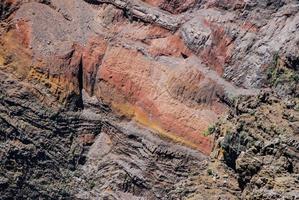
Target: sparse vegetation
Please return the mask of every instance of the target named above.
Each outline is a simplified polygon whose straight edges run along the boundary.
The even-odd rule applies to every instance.
[[[212,169],[208,169],[207,172],[208,175],[211,176],[213,175],[213,170]]]
[[[212,134],[215,130],[216,126],[214,125],[212,125],[208,127],[208,129],[203,132],[203,135],[207,137],[208,136]]]
[[[95,186],[96,185],[94,181],[93,180],[90,184],[90,189],[93,189]]]
[[[284,66],[285,65],[281,62],[279,61],[281,60],[277,52],[273,56],[273,61],[268,70],[267,75],[268,82],[270,86],[274,86],[275,87],[280,84],[286,83],[291,84],[298,84],[299,80],[299,74],[295,71]]]

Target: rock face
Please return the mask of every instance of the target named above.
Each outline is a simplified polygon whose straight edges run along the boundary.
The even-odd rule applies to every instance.
[[[17,193],[16,198],[79,199],[209,199],[297,198],[298,178],[298,114],[299,6],[296,0],[265,1],[195,0],[75,0],[5,0],[0,3],[0,144],[0,199],[10,199]],[[264,87],[273,92],[260,94]]]
[[[295,102],[284,101],[270,93],[265,93],[256,97],[239,99],[239,101],[231,112],[227,119],[217,124],[215,130],[219,143],[219,148],[215,149],[214,156],[220,159],[234,170],[238,177],[239,186],[242,190],[242,199],[294,199],[298,198],[298,179],[299,175],[298,164],[299,153],[298,142],[298,130],[299,121],[298,108],[295,107]]]
[[[86,155],[85,149],[89,144],[80,139],[89,134],[94,137],[100,133],[103,123],[97,120],[91,120],[81,117],[74,113],[63,112],[58,108],[50,108],[42,104],[39,100],[32,92],[33,88],[28,86],[26,82],[20,82],[12,75],[1,72],[1,91],[0,96],[1,100],[0,107],[1,114],[0,121],[0,156],[1,160],[0,169],[0,193],[1,199],[34,199],[41,198],[46,199],[71,198],[72,195],[65,189],[68,178],[77,167],[79,165],[85,162]]]
[[[9,199],[13,197],[19,199],[35,199],[39,198],[50,199],[90,199],[97,198],[136,199],[142,196],[148,199],[171,198],[181,198],[197,190],[196,184],[192,180],[204,172],[206,156],[196,151],[163,141],[148,131],[136,128],[132,128],[133,124],[123,122],[116,125],[112,123],[117,119],[108,117],[105,108],[97,109],[100,114],[88,109],[81,113],[65,111],[60,108],[42,106],[25,82],[20,82],[9,75],[1,72],[1,104],[0,143],[1,147],[0,154],[1,159],[0,170],[0,193],[1,199]]]

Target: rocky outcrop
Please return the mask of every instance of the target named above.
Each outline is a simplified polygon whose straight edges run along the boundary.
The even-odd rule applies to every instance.
[[[135,18],[142,21],[153,24],[156,24],[166,29],[174,31],[179,28],[180,24],[182,20],[180,17],[175,17],[156,8],[156,7],[145,4],[138,0],[130,1],[108,0],[85,0],[90,3],[99,4],[106,3],[111,4],[123,10],[124,10],[125,14],[129,19],[129,20],[133,20]]]
[[[76,199],[94,199],[98,198],[121,199],[209,199],[296,198],[298,182],[298,137],[297,115],[298,111],[298,1],[292,0],[282,1],[245,1],[215,0],[211,1],[175,0],[27,0],[5,0],[0,2],[0,148],[0,198],[9,199],[15,194],[20,194],[15,198]],[[266,88],[274,93],[259,93]],[[208,157],[213,150],[212,158]]]
[[[24,56],[29,61],[21,68],[28,68],[29,74],[25,70],[23,76],[35,83],[46,85],[52,93],[59,101],[72,106],[80,106],[80,90],[84,88],[90,95],[94,95],[105,103],[110,105],[114,110],[151,128],[164,136],[170,137],[176,141],[187,144],[202,151],[206,154],[211,150],[212,144],[210,139],[202,136],[201,132],[225,110],[225,106],[220,103],[214,98],[204,106],[203,111],[197,111],[193,108],[185,107],[184,103],[171,98],[167,90],[168,79],[172,78],[171,68],[182,63],[184,59],[179,59],[177,63],[170,63],[165,60],[156,60],[155,57],[166,56],[178,57],[187,56],[191,53],[180,39],[178,35],[174,35],[165,29],[151,25],[143,28],[138,32],[127,32],[140,25],[129,23],[124,16],[124,11],[116,9],[110,6],[102,7],[101,12],[103,16],[109,12],[114,14],[110,21],[106,16],[104,19],[96,17],[100,14],[90,4],[80,1],[74,4],[67,1],[52,1],[50,6],[35,2],[22,5],[15,14],[15,28],[4,35],[5,46],[9,47],[9,43],[18,44],[18,49],[28,52]],[[16,50],[13,46],[3,52],[3,57],[7,57]],[[171,44],[177,46],[172,51],[166,47]],[[135,56],[136,60],[126,60],[125,57]],[[104,29],[108,22],[114,29]],[[26,59],[18,55],[13,60],[21,60]],[[173,120],[182,121],[179,123],[172,123]],[[34,63],[29,63],[32,55]],[[189,119],[192,114],[196,119]],[[210,114],[206,114],[209,110],[213,110]],[[155,71],[151,68],[156,65]],[[200,124],[193,123],[198,120]],[[128,38],[124,41],[120,38]],[[168,104],[169,100],[174,103]],[[136,73],[140,75],[135,77]],[[172,113],[174,109],[176,113]]]
[[[36,89],[32,87],[25,82],[21,82],[12,75],[1,72],[0,112],[0,147],[1,145],[0,156],[1,160],[0,167],[0,189],[0,193],[1,199],[32,199],[41,198],[48,199],[71,198],[72,194],[66,189],[66,182],[78,165],[82,165],[85,161],[86,148],[89,144],[81,139],[89,135],[93,138],[100,132],[103,123],[96,119],[90,120],[81,117],[77,114],[69,112],[65,112],[58,108],[49,107],[42,104],[38,98],[31,91]]]
[[[220,1],[209,1],[204,5],[209,8],[204,8],[193,14],[193,18],[182,25],[181,34],[188,47],[197,53],[208,66],[236,84],[248,88],[254,87],[259,88],[265,83],[266,78],[265,71],[272,61],[274,55],[278,53],[283,57],[298,55],[298,45],[293,45],[298,43],[298,34],[296,34],[298,17],[298,2],[294,1]]]
[[[235,171],[238,176],[239,185],[242,190],[242,199],[294,199],[298,198],[298,178],[299,174],[298,167],[298,157],[299,153],[298,144],[298,131],[299,119],[297,107],[298,107],[298,100],[283,100],[277,97],[272,93],[266,93],[254,98],[241,98],[235,105],[227,119],[222,121],[216,125],[215,131],[219,146],[215,150],[213,155],[219,159]]]
[[[173,14],[178,14],[186,11],[189,9],[193,8],[197,3],[197,1],[193,0],[180,0],[182,1],[174,0],[142,0],[145,2],[149,4],[160,8]]]
[[[201,136],[203,132],[222,115],[226,112],[231,99],[241,94],[257,94],[259,90],[255,89],[266,85],[267,68],[273,61],[273,56],[278,48],[280,57],[296,63],[297,46],[286,42],[287,38],[277,37],[279,35],[288,35],[293,41],[297,41],[296,31],[296,3],[292,1],[285,3],[269,3],[267,7],[262,3],[226,2],[222,1],[208,2],[203,1],[199,2],[185,1],[177,4],[173,1],[144,2],[140,1],[78,1],[74,3],[68,0],[60,1],[53,0],[49,2],[35,2],[10,4],[7,0],[4,5],[10,5],[11,10],[16,10],[10,17],[13,28],[3,36],[7,49],[3,57],[9,57],[16,49],[11,43],[20,45],[16,48],[27,52],[27,57],[30,74],[22,74],[27,78],[48,85],[50,90],[60,102],[81,107],[80,90],[84,88],[89,94],[96,97],[122,115],[135,120],[164,136],[169,137],[178,142],[186,144],[207,154],[212,150],[212,139]],[[271,28],[275,20],[284,20],[285,27],[278,30]],[[261,22],[257,20],[255,13],[260,9],[260,17],[265,19]],[[197,80],[192,80],[193,72],[195,77],[202,77]],[[173,10],[172,14],[161,9]],[[246,89],[239,88],[235,85],[248,88]],[[175,11],[174,4],[180,11]],[[274,34],[268,34],[269,29]],[[32,58],[35,63],[30,63]],[[187,10],[183,12],[185,5]]]
[[[85,110],[81,112],[73,112],[66,110],[62,107],[50,107],[44,106],[33,92],[36,89],[26,82],[22,82],[9,74],[1,72],[0,109],[1,113],[0,120],[0,156],[1,160],[0,167],[0,193],[1,199],[9,199],[13,197],[19,199],[34,199],[38,198],[51,199],[94,199],[98,198],[123,199],[180,199],[197,195],[206,198],[209,194],[201,194],[203,185],[198,185],[200,177],[206,173],[207,157],[197,151],[162,140],[151,132],[132,122],[121,121],[110,114],[110,110],[106,107],[98,105],[97,101],[83,92]],[[233,192],[224,192],[218,191],[219,195],[226,196],[232,196]]]
[[[206,158],[198,153],[178,146],[168,144],[159,140],[155,137],[141,135],[139,129],[121,129],[111,126],[104,128],[89,152],[87,162],[78,173],[82,174],[78,180],[75,180],[78,190],[76,196],[81,199],[105,198],[120,199],[137,199],[141,198],[150,199],[178,199],[186,197],[196,192],[198,188],[194,179],[198,177],[197,171],[200,169],[204,172],[206,165],[204,161]]]

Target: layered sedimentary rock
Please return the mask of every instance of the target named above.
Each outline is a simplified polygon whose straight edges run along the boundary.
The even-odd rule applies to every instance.
[[[34,199],[38,198],[51,199],[84,199],[103,198],[132,199],[142,196],[153,200],[161,197],[170,198],[181,198],[192,192],[196,191],[196,186],[192,179],[200,174],[196,171],[202,168],[202,174],[206,165],[203,161],[207,158],[199,152],[163,141],[157,137],[153,136],[151,132],[136,128],[128,122],[113,124],[117,120],[107,115],[107,109],[98,107],[97,112],[87,109],[83,112],[70,112],[58,107],[49,107],[42,104],[34,94],[31,87],[25,82],[21,82],[9,74],[1,72],[1,92],[0,143],[1,147],[0,154],[1,159],[0,170],[0,193],[1,199]],[[89,103],[84,104],[87,108],[92,104],[92,100],[84,99]],[[181,187],[187,189],[177,190]]]
[[[4,0],[0,5],[0,23],[1,121],[1,132],[3,151],[1,155],[3,173],[0,182],[3,198],[8,198],[18,190],[21,197],[36,198],[40,196],[47,198],[57,198],[62,197],[90,199],[97,198],[131,199],[143,197],[147,199],[219,198],[250,198],[254,192],[259,199],[262,192],[255,189],[258,185],[252,177],[264,177],[266,173],[256,172],[273,164],[262,160],[264,156],[284,160],[289,159],[292,164],[283,168],[286,172],[272,171],[268,173],[290,176],[298,173],[295,169],[297,160],[293,157],[274,155],[258,149],[259,153],[248,152],[247,146],[234,153],[235,145],[239,145],[239,129],[229,136],[212,125],[237,107],[239,96],[250,96],[240,100],[251,105],[246,98],[256,98],[262,88],[269,87],[277,93],[277,110],[282,110],[286,99],[298,99],[298,84],[299,36],[298,32],[299,12],[298,1],[245,1],[143,0],[126,1],[122,0],[27,0]],[[255,140],[259,143],[276,131],[264,131],[262,127],[255,127],[247,135],[256,136]],[[287,122],[281,112],[272,123],[277,123],[282,118],[290,136],[297,135],[297,121]],[[210,163],[208,157],[214,147],[214,152],[223,151],[224,155],[236,159],[228,163],[226,159]],[[291,193],[281,192],[287,185],[280,183],[275,197],[293,196]],[[33,169],[41,173],[45,169],[56,176],[53,180],[35,173]],[[244,115],[235,112],[231,118],[231,127],[239,124],[238,118]],[[273,102],[268,100],[249,109],[262,110]],[[288,145],[297,154],[298,149],[283,140],[282,145]],[[257,160],[260,165],[256,168],[247,165]],[[220,135],[225,138],[223,145],[218,146]],[[297,101],[291,111],[295,117]],[[52,165],[58,162],[60,167],[52,169]],[[14,172],[20,172],[19,178],[14,177]],[[32,160],[24,164],[24,158]],[[264,183],[262,187],[274,186]],[[289,170],[288,166],[293,166],[293,170]]]

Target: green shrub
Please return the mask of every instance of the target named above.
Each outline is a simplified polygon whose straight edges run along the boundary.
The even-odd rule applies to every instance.
[[[287,83],[290,84],[295,83],[296,85],[299,81],[299,74],[291,69],[284,67],[280,67],[278,61],[279,63],[279,57],[278,53],[275,53],[273,56],[273,60],[271,64],[268,69],[267,74],[268,84],[269,82],[270,86],[276,86],[279,84]]]
[[[212,169],[208,169],[207,172],[208,175],[211,176],[213,175],[213,170]]]
[[[212,134],[215,130],[216,129],[215,125],[211,125],[213,126],[209,126],[208,129],[203,132],[203,135],[207,137],[208,136]]]

